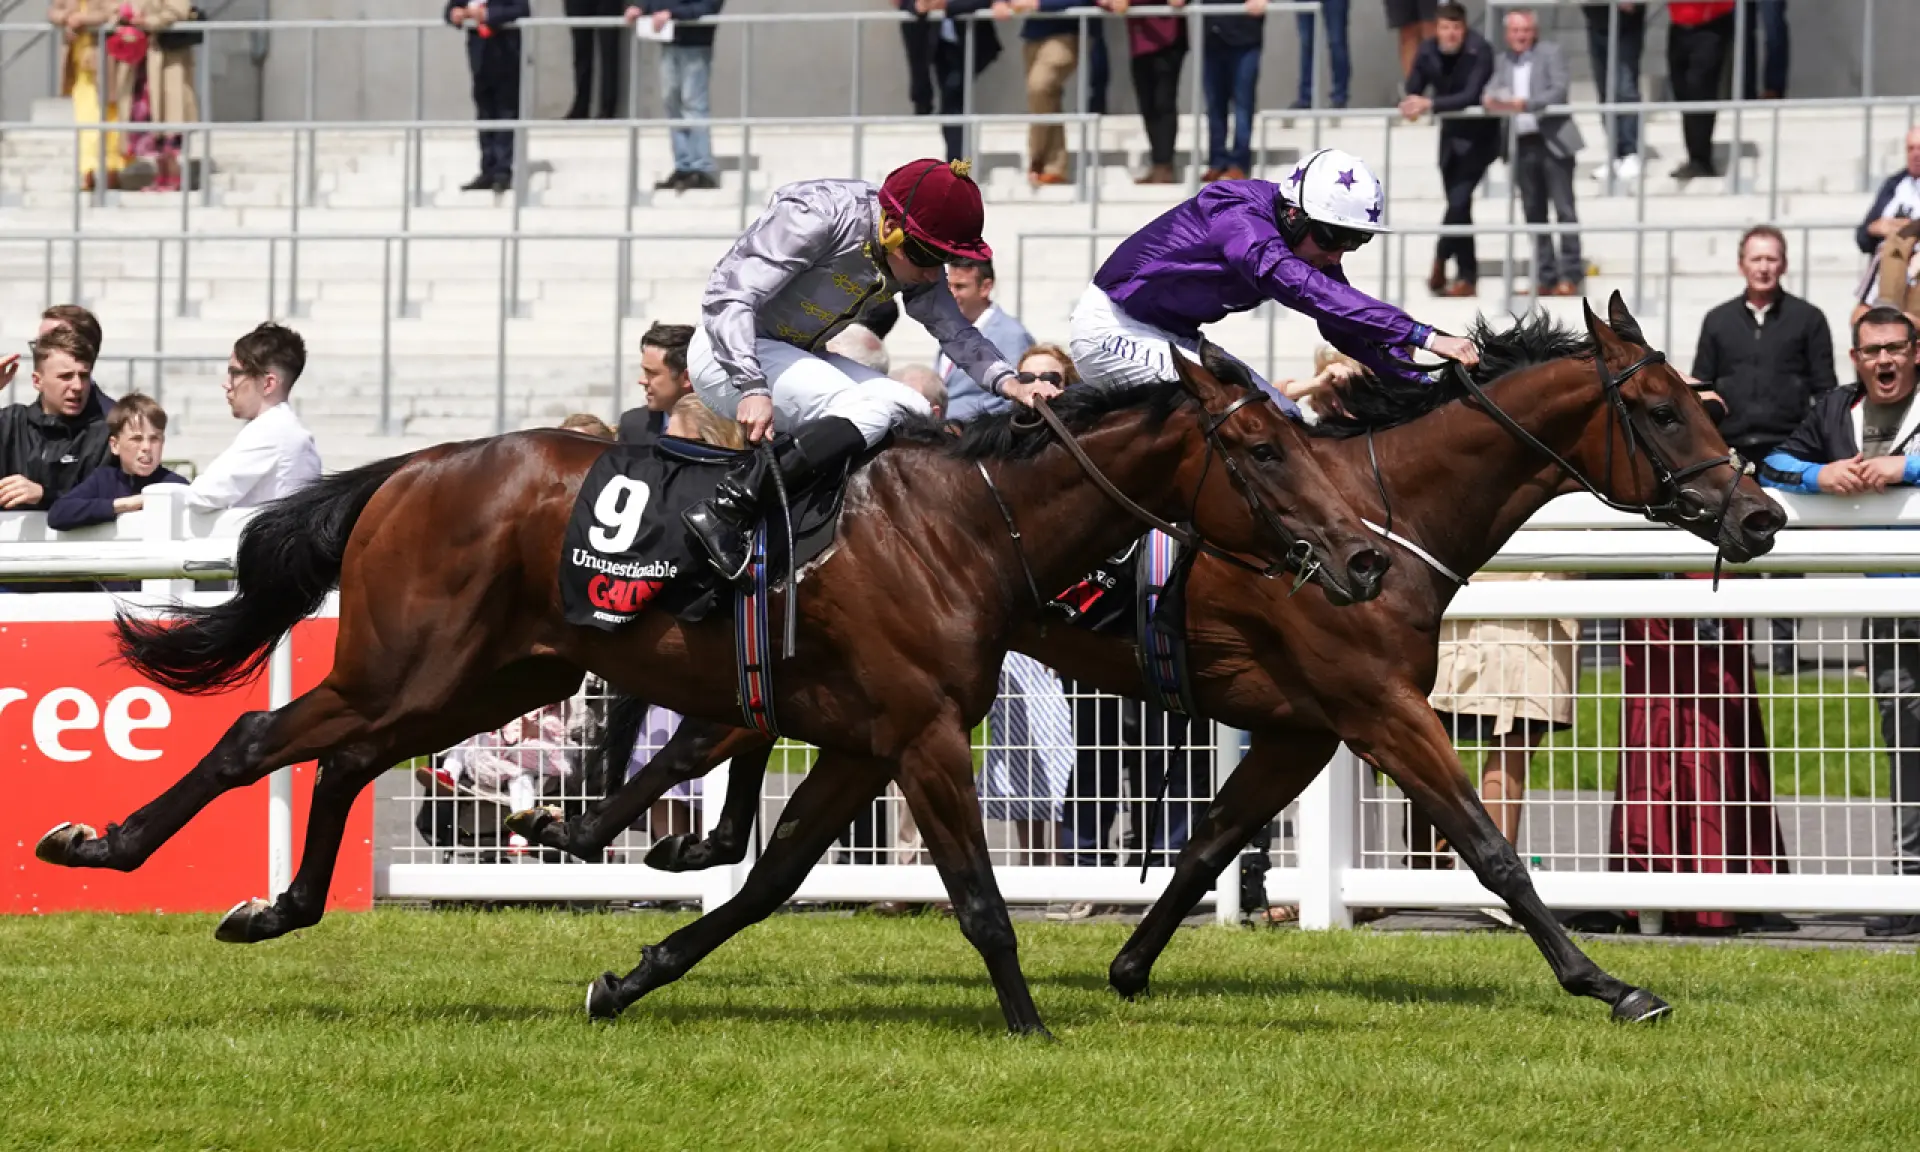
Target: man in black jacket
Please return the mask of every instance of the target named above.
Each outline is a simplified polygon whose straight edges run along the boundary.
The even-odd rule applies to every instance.
[[[1449,114],[1478,106],[1493,69],[1494,50],[1487,40],[1468,26],[1465,8],[1450,2],[1437,8],[1436,36],[1420,45],[1406,83],[1406,96],[1398,107],[1409,120],[1429,112]],[[1442,120],[1440,128],[1440,169],[1448,203],[1443,225],[1472,225],[1471,201],[1475,190],[1500,151],[1501,122],[1495,118]],[[1468,297],[1475,295],[1478,267],[1473,236],[1449,236],[1439,239],[1428,286],[1437,295]],[[1446,280],[1446,263],[1450,256],[1455,261],[1458,277],[1450,283]]]
[[[448,0],[444,17],[450,25],[466,29],[466,43],[477,121],[518,120],[520,113],[521,34],[514,24],[530,15],[529,0]],[[488,190],[498,193],[511,189],[514,163],[514,130],[480,130],[479,137],[481,158],[479,174],[462,187],[463,191]]]
[[[1692,371],[1723,398],[1728,413],[1720,427],[1724,439],[1748,460],[1759,464],[1799,427],[1816,401],[1837,387],[1830,332],[1823,313],[1806,301],[1785,292],[1781,284],[1787,269],[1786,240],[1778,229],[1762,224],[1744,233],[1739,248],[1739,266],[1747,284],[1743,295],[1713,308],[1704,318]],[[1795,620],[1774,617],[1769,627],[1773,644],[1771,669],[1779,675],[1796,669]]]
[[[645,397],[644,405],[627,411],[619,418],[618,439],[622,444],[649,445],[664,429],[668,415],[679,400],[692,391],[687,369],[687,349],[694,331],[692,325],[674,325],[655,322],[642,337],[642,385]]]
[[[1739,266],[1746,281],[1745,293],[1712,309],[1704,318],[1692,371],[1695,377],[1711,386],[1725,401],[1728,414],[1721,427],[1723,438],[1749,460],[1761,461],[1798,428],[1818,396],[1836,387],[1831,335],[1824,315],[1811,304],[1784,291],[1781,284],[1787,269],[1786,240],[1777,228],[1761,224],[1746,231],[1739,245]]]
[[[111,457],[105,416],[88,405],[95,348],[72,328],[59,328],[39,337],[34,344],[34,386],[38,395],[35,403],[14,405],[0,411],[0,509],[43,511]]]

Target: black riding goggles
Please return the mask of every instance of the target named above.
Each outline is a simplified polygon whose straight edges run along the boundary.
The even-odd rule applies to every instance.
[[[1367,244],[1374,237],[1371,233],[1308,220],[1308,235],[1321,250],[1330,252],[1335,251],[1349,252],[1356,251]]]
[[[909,236],[900,247],[901,254],[914,266],[925,269],[939,268],[944,266],[952,259],[915,238]]]

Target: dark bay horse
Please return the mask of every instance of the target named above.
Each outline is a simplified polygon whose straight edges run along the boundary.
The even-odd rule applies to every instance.
[[[802,583],[796,653],[775,671],[775,714],[822,753],[744,889],[724,907],[653,946],[624,981],[607,974],[589,987],[592,1014],[606,1016],[685,971],[729,936],[781,906],[856,809],[897,778],[924,830],[967,938],[982,952],[1010,1030],[1044,1031],[1019,967],[1010,921],[993,878],[972,778],[967,734],[991,704],[999,666],[1019,618],[1033,610],[1030,575],[1044,587],[1062,586],[1140,530],[1096,482],[1095,470],[1157,517],[1187,519],[1214,546],[1279,563],[1309,543],[1321,562],[1306,569],[1328,594],[1355,601],[1376,595],[1387,560],[1290,424],[1256,391],[1179,357],[1180,382],[1059,399],[1055,411],[1091,462],[1087,471],[1047,429],[998,417],[957,439],[930,429],[881,454],[851,481],[835,548]],[[43,837],[36,853],[55,865],[132,870],[219,794],[300,761],[320,760],[299,874],[277,901],[241,904],[220,923],[219,939],[252,943],[318,922],[351,802],[382,771],[571,695],[589,669],[620,690],[711,721],[738,717],[734,629],[724,618],[690,625],[653,611],[615,634],[563,621],[557,577],[565,530],[584,476],[608,446],[574,434],[540,431],[444,446],[332,476],[257,513],[239,542],[237,595],[215,607],[176,606],[156,620],[123,613],[118,622],[126,662],[176,692],[217,692],[255,675],[276,642],[339,586],[339,633],[333,667],[322,684],[277,711],[244,713],[203,760],[171,789],[103,834],[67,824]]]
[[[1483,884],[1501,898],[1535,941],[1566,991],[1605,1000],[1618,1021],[1653,1020],[1670,1010],[1661,999],[1604,972],[1577,948],[1535,893],[1525,866],[1500,834],[1459,766],[1447,730],[1426,701],[1434,683],[1441,618],[1459,584],[1407,551],[1394,581],[1373,603],[1338,612],[1201,556],[1189,580],[1187,615],[1192,686],[1202,715],[1250,732],[1250,748],[1180,852],[1173,879],[1110,966],[1111,986],[1128,997],[1146,990],[1150,969],[1178,926],[1250,840],[1317,775],[1341,741],[1391,778],[1431,817]],[[1587,340],[1557,328],[1543,313],[1498,336],[1480,326],[1482,400],[1459,385],[1416,391],[1371,381],[1343,397],[1349,415],[1328,418],[1316,431],[1315,454],[1366,517],[1417,543],[1457,574],[1475,572],[1549,499],[1590,485],[1606,497],[1687,529],[1739,561],[1767,552],[1785,517],[1738,464],[1686,382],[1651,351],[1616,293],[1607,324],[1587,312]],[[541,843],[591,858],[659,792],[733,754],[726,813],[707,838],[676,837],[657,844],[648,862],[675,871],[743,858],[768,744],[756,734],[704,725],[682,725],[682,746],[664,751],[602,810],[565,824],[543,809],[516,815],[514,823]],[[1103,692],[1139,697],[1143,691],[1131,642],[1056,625],[1044,630],[1029,623],[1014,647]]]

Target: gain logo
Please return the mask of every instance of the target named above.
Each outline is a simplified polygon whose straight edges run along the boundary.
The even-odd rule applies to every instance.
[[[663,581],[616,578],[601,572],[591,578],[587,587],[588,600],[595,608],[605,612],[629,616],[637,614],[644,606],[663,586]]]

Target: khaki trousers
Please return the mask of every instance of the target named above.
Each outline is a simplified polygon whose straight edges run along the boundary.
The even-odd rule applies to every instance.
[[[1059,114],[1063,108],[1063,93],[1067,81],[1076,68],[1079,48],[1077,35],[1061,35],[1024,43],[1028,110],[1037,114]],[[1029,171],[1063,177],[1068,175],[1068,158],[1065,129],[1062,124],[1032,125],[1029,131]]]

